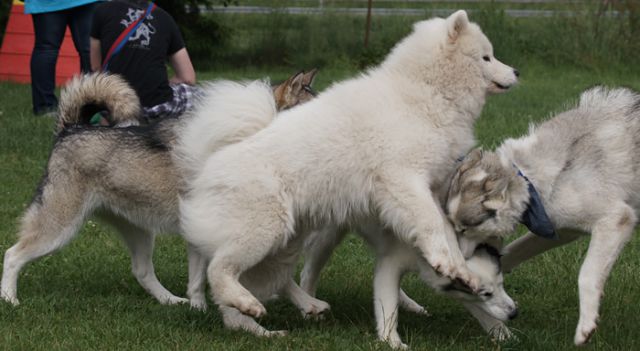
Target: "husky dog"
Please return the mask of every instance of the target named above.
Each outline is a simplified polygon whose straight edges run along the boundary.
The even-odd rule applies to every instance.
[[[19,273],[25,264],[63,247],[76,235],[87,218],[93,214],[113,225],[121,235],[131,254],[133,274],[144,289],[164,305],[188,301],[174,295],[162,286],[155,275],[152,258],[155,234],[179,231],[178,192],[182,185],[182,178],[172,159],[176,135],[185,123],[195,116],[212,121],[209,127],[218,131],[213,137],[217,148],[239,140],[263,128],[274,118],[277,108],[272,89],[268,84],[258,81],[243,84],[225,81],[203,85],[203,99],[192,112],[179,119],[171,118],[163,119],[151,126],[135,126],[123,128],[84,127],[98,106],[108,109],[114,123],[137,120],[140,111],[138,98],[127,83],[116,75],[93,74],[75,78],[61,94],[59,130],[43,178],[30,205],[22,218],[18,242],[5,252],[1,289],[1,298],[17,306],[17,281]],[[276,87],[280,99],[287,102],[281,108],[308,100],[314,95],[310,88],[315,71],[311,75],[300,72]],[[189,248],[190,287],[199,286],[201,282],[193,281],[201,271],[199,257]],[[194,295],[197,289],[191,288],[188,293],[193,307],[203,309],[206,305],[204,294]],[[253,102],[254,111],[243,109],[243,104]],[[66,127],[70,125],[82,125],[78,128]]]
[[[210,261],[206,272],[213,298],[222,310],[233,311],[236,323],[259,326],[252,318],[262,316],[267,312],[260,301],[291,285],[293,271],[307,233],[327,225],[357,224],[362,221],[374,220],[391,229],[398,239],[415,250],[422,264],[429,264],[446,277],[459,280],[479,291],[479,279],[470,273],[459,249],[454,231],[444,224],[447,220],[430,188],[444,185],[457,157],[472,148],[474,122],[479,115],[489,92],[502,92],[517,83],[517,71],[494,58],[491,44],[476,24],[470,23],[464,11],[458,11],[446,19],[436,18],[417,23],[412,33],[398,44],[382,64],[355,78],[335,84],[310,102],[282,112],[274,122],[251,137],[208,155],[192,132],[181,133],[178,155],[186,155],[187,188],[180,202],[181,222],[185,239]],[[198,123],[191,123],[190,128],[198,129]]]
[[[459,232],[473,241],[491,236],[503,237],[512,232],[520,221],[525,222],[530,232],[506,246],[502,260],[505,271],[510,270],[522,262],[549,249],[571,242],[585,233],[591,233],[590,245],[579,274],[580,315],[574,340],[577,345],[585,344],[596,330],[599,306],[606,280],[619,254],[632,235],[640,208],[640,127],[640,95],[628,89],[611,89],[596,87],[582,93],[578,106],[530,129],[529,135],[516,139],[508,139],[494,152],[472,151],[462,163],[452,182],[448,203],[449,216]],[[557,234],[558,238],[554,240],[545,239]]]
[[[91,125],[90,120],[95,113],[104,112],[107,117],[101,125],[106,126],[125,126],[147,124],[142,117],[141,105],[138,97],[125,80],[116,75],[110,75],[97,73],[79,76],[69,82],[61,94],[56,128],[59,131],[65,128]],[[317,72],[315,68],[308,72],[301,71],[289,77],[285,81],[272,85],[273,94],[276,102],[276,107],[278,111],[284,110],[312,99],[316,94],[311,86]]]
[[[356,233],[365,239],[376,253],[376,263],[374,283],[374,303],[377,329],[379,338],[388,341],[392,347],[405,348],[397,332],[398,305],[411,312],[427,315],[426,309],[410,298],[399,286],[401,278],[406,271],[417,271],[421,279],[435,290],[462,302],[465,307],[477,318],[483,328],[498,340],[504,340],[512,335],[503,322],[517,317],[517,307],[504,289],[500,260],[497,249],[485,244],[477,246],[466,262],[471,272],[480,278],[482,286],[486,287],[483,294],[476,295],[462,284],[440,276],[428,265],[422,264],[414,249],[402,242],[378,224],[370,223],[359,227]],[[301,274],[301,286],[310,296],[314,296],[320,271],[337,245],[348,232],[329,226],[320,231],[312,233],[305,243],[305,264]]]

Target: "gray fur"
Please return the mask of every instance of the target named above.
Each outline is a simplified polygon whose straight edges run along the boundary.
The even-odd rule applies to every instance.
[[[526,184],[516,173],[516,168],[521,170],[536,187],[560,239],[556,241],[541,239],[529,233],[506,247],[503,262],[507,271],[525,260],[551,248],[570,242],[578,237],[577,233],[591,234],[591,243],[579,275],[580,301],[580,317],[574,341],[579,345],[587,342],[595,330],[598,316],[599,302],[606,279],[621,250],[631,237],[640,209],[640,113],[638,106],[640,95],[632,90],[623,88],[613,89],[595,87],[583,93],[577,106],[531,129],[529,135],[518,139],[508,139],[494,152],[481,152],[481,159],[465,172],[459,171],[452,184],[447,206],[450,218],[457,228],[472,240],[483,240],[491,236],[503,237],[514,230],[529,200]],[[496,198],[485,188],[477,186],[495,178],[505,181],[496,193],[503,195]],[[492,200],[497,214],[492,218],[485,218],[488,200]],[[481,181],[468,181],[474,173],[487,173]],[[470,227],[469,222],[480,223]]]
[[[77,233],[88,218],[93,214],[115,227],[130,250],[132,258],[132,270],[141,286],[162,303],[182,303],[188,300],[175,296],[162,286],[155,276],[152,260],[154,237],[160,233],[178,233],[180,229],[178,213],[178,193],[183,187],[182,173],[174,163],[174,150],[177,136],[190,121],[191,113],[180,119],[165,118],[150,126],[130,126],[125,128],[93,127],[87,125],[83,112],[86,106],[98,103],[107,108],[114,122],[138,121],[140,111],[139,102],[133,91],[119,76],[98,73],[75,78],[61,93],[58,133],[42,179],[29,206],[21,219],[18,242],[5,252],[1,290],[1,298],[17,305],[17,278],[24,265],[65,246]],[[189,296],[193,307],[201,309],[207,305],[200,285],[205,262],[189,246]],[[237,138],[246,136],[241,124],[229,117],[219,123],[226,123]],[[298,89],[286,89],[284,95],[293,94],[307,100],[313,95],[298,94]],[[269,87],[266,94],[260,95],[275,104],[274,97]],[[274,116],[264,116],[264,120],[270,121]],[[206,97],[214,90],[205,90]],[[224,85],[224,81],[209,86]],[[295,104],[296,100],[288,98],[289,102]],[[240,88],[244,85],[231,82]],[[312,76],[306,84],[311,84]]]

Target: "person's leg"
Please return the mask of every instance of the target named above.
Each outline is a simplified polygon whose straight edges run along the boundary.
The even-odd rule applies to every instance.
[[[81,71],[86,73],[91,71],[89,52],[89,42],[92,19],[94,10],[96,3],[92,3],[77,7],[67,10],[68,17],[68,23],[76,50],[77,50],[80,57],[80,67]]]
[[[35,37],[35,43],[31,58],[31,79],[33,111],[36,115],[53,110],[57,107],[57,99],[54,92],[55,86],[55,70],[59,49],[63,39],[66,26],[66,16],[60,11],[37,14],[32,15]]]

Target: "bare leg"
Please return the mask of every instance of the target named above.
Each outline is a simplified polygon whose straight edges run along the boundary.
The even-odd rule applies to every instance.
[[[223,318],[224,325],[228,328],[234,330],[242,330],[247,331],[257,336],[264,337],[282,336],[286,335],[286,331],[269,331],[256,322],[253,318],[243,314],[235,308],[221,305],[219,308]]]
[[[574,340],[576,345],[581,345],[586,343],[596,330],[599,313],[599,306],[605,284],[611,270],[621,251],[630,239],[637,220],[634,211],[629,207],[624,205],[613,215],[599,221],[593,228],[591,239],[585,260],[581,268],[579,276],[580,316]]]
[[[575,233],[559,233],[559,240],[544,239],[529,232],[521,237],[513,241],[502,250],[503,254],[501,260],[504,272],[509,272],[523,262],[550,249],[561,246],[574,241],[582,235]]]
[[[155,236],[121,219],[109,218],[109,223],[117,229],[130,251],[131,255],[132,272],[139,283],[144,289],[162,304],[175,304],[188,302],[187,299],[175,296],[162,285],[157,278],[152,260]]]
[[[401,273],[401,267],[398,267],[393,258],[387,257],[381,257],[376,265],[374,280],[374,307],[376,319],[377,331],[379,339],[386,342],[393,348],[407,348],[407,345],[403,343],[397,331],[398,315],[398,307]]]
[[[190,243],[187,247],[188,261],[188,271],[189,273],[187,295],[189,299],[191,307],[203,311],[207,309],[207,305],[205,293],[206,285],[206,275],[207,261],[205,257],[201,255]]]
[[[330,305],[323,301],[317,299],[311,296],[298,286],[294,280],[291,278],[285,289],[286,294],[295,306],[299,308],[302,313],[303,317],[307,318],[312,317],[321,318],[325,312],[326,312],[330,309]]]
[[[337,226],[331,225],[318,231],[312,232],[305,243],[305,263],[300,276],[300,287],[311,296],[315,296],[320,273],[328,261],[335,249],[347,234],[347,230],[340,230]]]

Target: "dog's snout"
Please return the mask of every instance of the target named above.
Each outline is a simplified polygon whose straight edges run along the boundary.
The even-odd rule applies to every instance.
[[[518,77],[520,76],[520,72],[516,69],[514,69],[514,71],[513,71],[515,76]]]
[[[510,321],[511,320],[515,319],[518,315],[518,308],[516,307],[509,313],[508,317]]]

